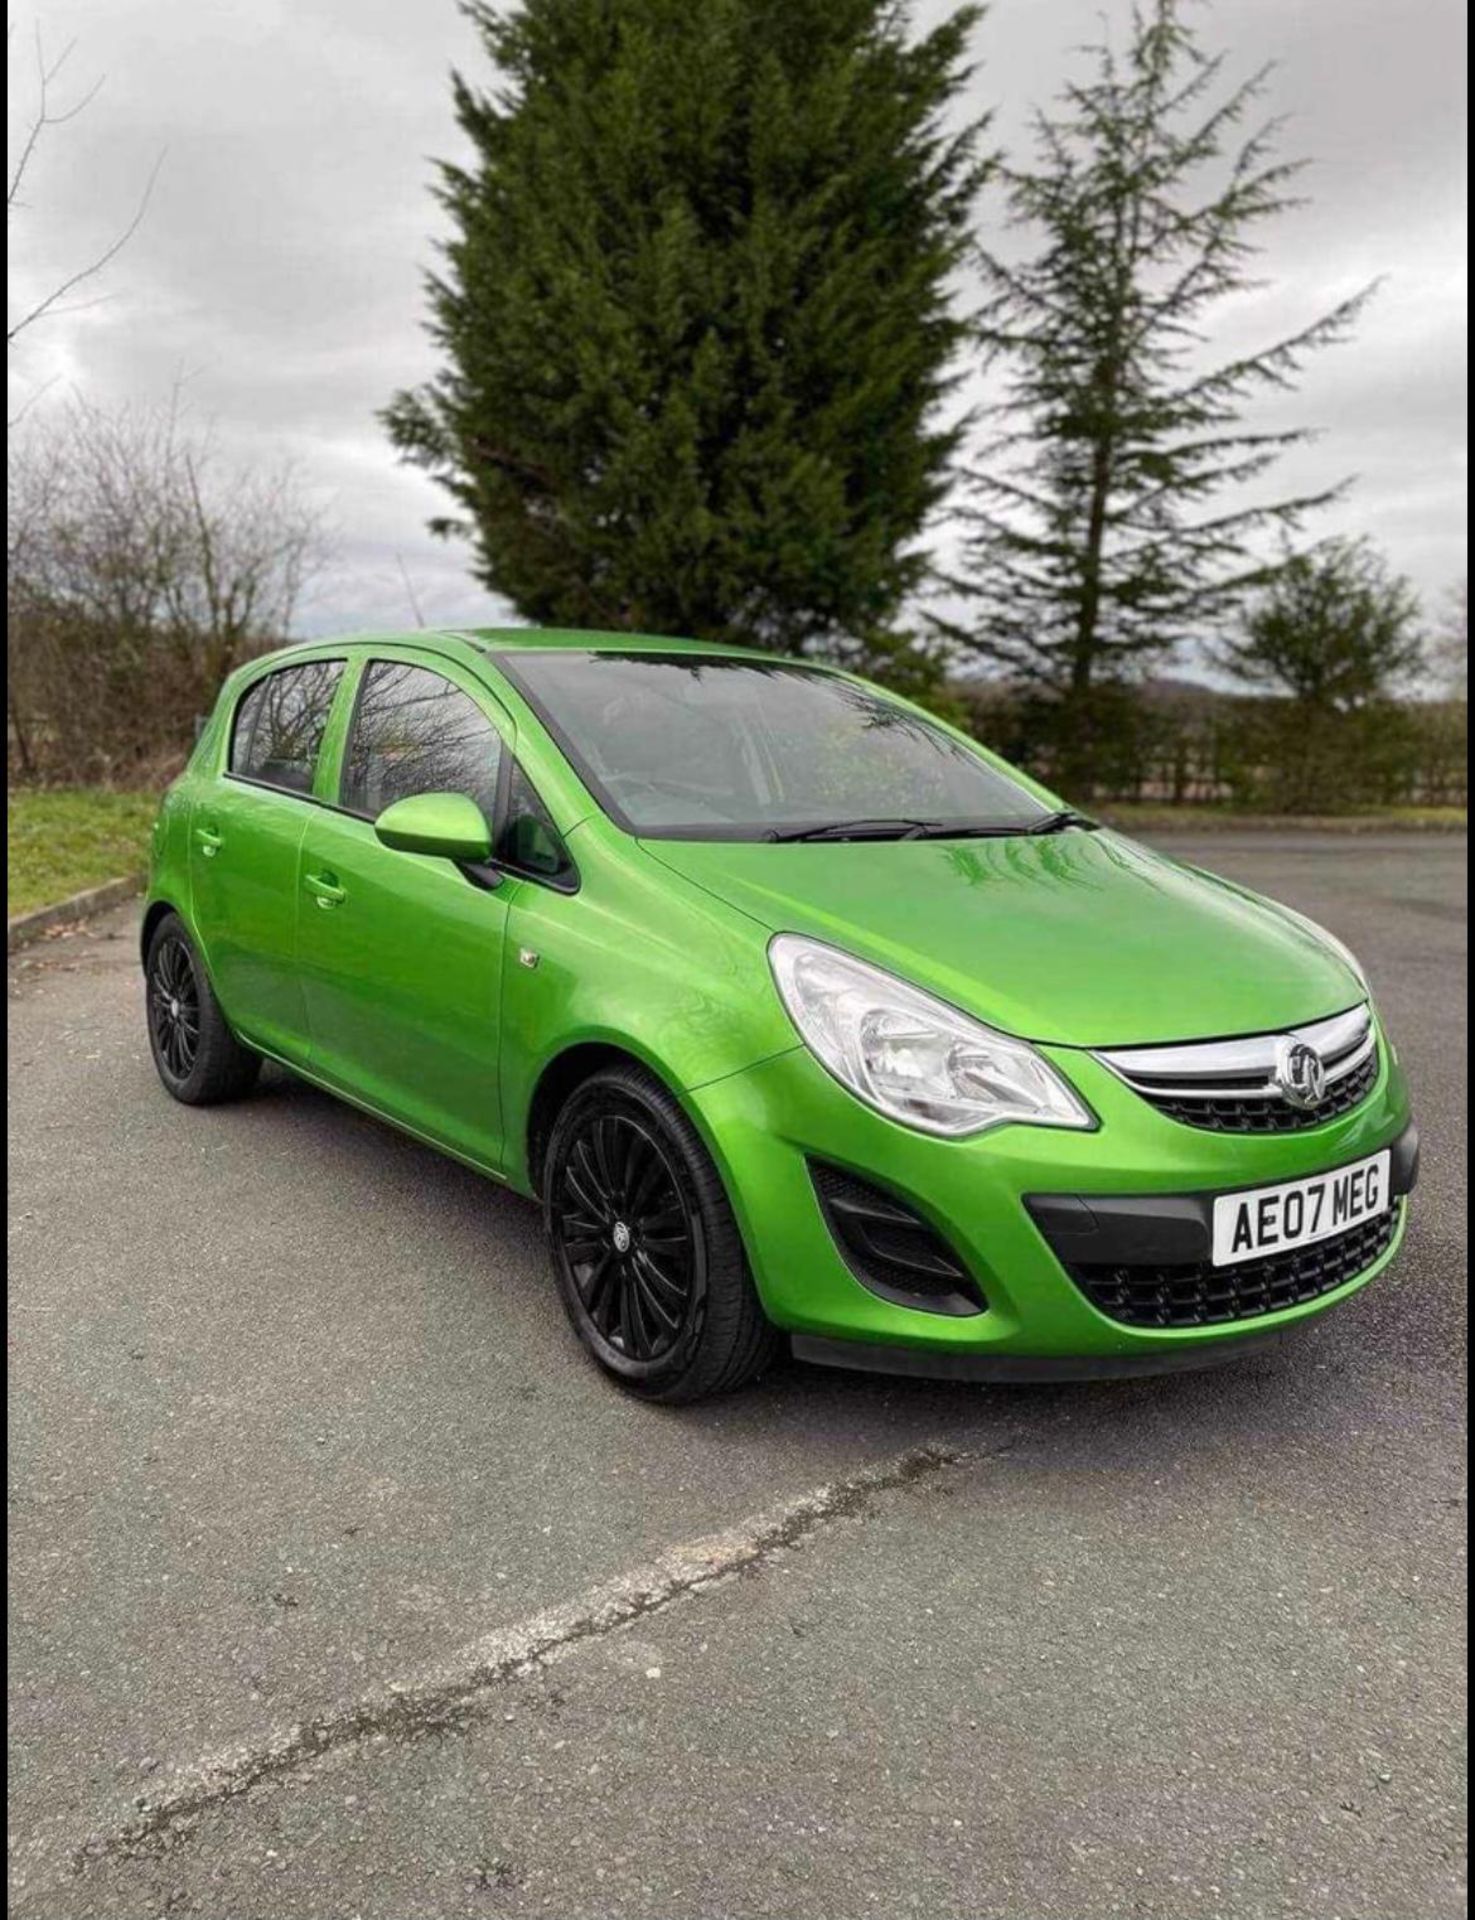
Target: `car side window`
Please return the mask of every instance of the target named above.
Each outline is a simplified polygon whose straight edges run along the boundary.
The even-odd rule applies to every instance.
[[[310,793],[333,699],[345,668],[342,660],[309,662],[272,672],[253,684],[236,708],[228,766],[231,773],[295,793]]]
[[[505,816],[499,829],[494,850],[496,860],[507,867],[556,884],[573,880],[574,869],[563,840],[541,800],[520,765],[514,760],[510,771]]]
[[[395,801],[423,792],[459,792],[475,800],[489,823],[493,820],[502,749],[500,734],[475,700],[442,676],[419,666],[376,660],[367,667],[359,692],[345,757],[339,804],[371,819]]]

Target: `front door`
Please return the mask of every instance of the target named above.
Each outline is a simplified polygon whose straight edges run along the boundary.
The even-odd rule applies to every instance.
[[[287,1058],[302,1059],[307,1051],[306,1007],[296,958],[299,847],[309,820],[318,811],[310,798],[330,711],[344,672],[343,659],[311,661],[273,671],[252,683],[241,697],[233,717],[224,767],[193,803],[190,824],[191,906],[213,986],[228,1019],[243,1037]]]
[[[311,1036],[310,1067],[320,1078],[479,1163],[495,1167],[502,1161],[497,1072],[501,977],[510,885],[489,885],[447,859],[392,851],[377,840],[371,822],[386,806],[413,793],[463,791],[478,803],[491,826],[504,743],[491,714],[493,700],[471,684],[402,658],[366,662],[343,752],[336,809],[314,808],[300,847],[298,951]]]

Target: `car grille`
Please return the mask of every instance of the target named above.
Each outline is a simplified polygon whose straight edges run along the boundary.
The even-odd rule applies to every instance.
[[[1338,1236],[1307,1247],[1219,1268],[1205,1261],[1186,1265],[1072,1265],[1066,1269],[1094,1306],[1114,1320],[1138,1327],[1183,1328],[1254,1319],[1319,1298],[1360,1275],[1386,1252],[1392,1242],[1403,1205],[1400,1201],[1393,1209]]]
[[[1280,1095],[1222,1096],[1204,1101],[1145,1095],[1165,1116],[1200,1129],[1249,1134],[1271,1134],[1297,1131],[1341,1117],[1358,1106],[1372,1088],[1377,1076],[1377,1055],[1371,1054],[1340,1080],[1330,1085],[1322,1103],[1309,1112],[1290,1107]]]
[[[1203,1130],[1251,1135],[1298,1132],[1347,1115],[1369,1095],[1378,1077],[1378,1046],[1370,1009],[1365,1005],[1331,1019],[1285,1033],[1165,1048],[1133,1048],[1102,1052],[1097,1056],[1142,1098],[1171,1120]],[[1321,1061],[1326,1091],[1315,1106],[1301,1108],[1290,1101],[1274,1077],[1280,1047],[1295,1040],[1309,1046]]]

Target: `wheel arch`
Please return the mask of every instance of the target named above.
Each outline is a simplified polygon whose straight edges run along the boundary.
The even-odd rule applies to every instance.
[[[145,909],[140,926],[139,937],[139,949],[140,963],[146,966],[149,947],[155,931],[162,920],[172,912],[188,927],[188,920],[182,908],[169,898],[161,896],[151,899]]]
[[[574,1091],[597,1072],[612,1066],[633,1066],[655,1077],[678,1102],[681,1094],[659,1067],[631,1047],[607,1040],[582,1040],[562,1049],[544,1064],[533,1087],[523,1131],[526,1176],[530,1192],[541,1197],[544,1161],[557,1115]]]

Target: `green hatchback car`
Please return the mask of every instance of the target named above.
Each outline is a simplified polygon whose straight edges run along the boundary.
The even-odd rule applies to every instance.
[[[142,943],[149,1041],[163,1086],[186,1104],[242,1094],[266,1057],[542,1203],[562,1303],[589,1354],[624,1386],[655,1400],[690,1400],[751,1379],[783,1337],[811,1361],[969,1380],[1124,1374],[1215,1363],[1277,1338],[1364,1286],[1395,1256],[1419,1157],[1404,1077],[1354,957],[1305,917],[1107,831],[932,716],[838,669],[660,638],[521,630],[369,636],[291,647],[234,673],[157,820]]]

